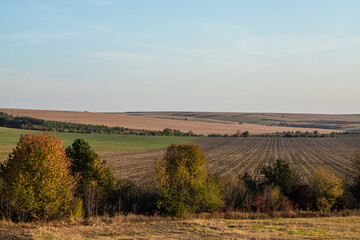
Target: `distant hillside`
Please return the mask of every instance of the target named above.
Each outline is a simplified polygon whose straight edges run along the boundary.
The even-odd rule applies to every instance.
[[[234,134],[238,132],[248,131],[252,134],[261,134],[288,131],[313,131],[317,130],[321,133],[331,133],[333,129],[314,128],[306,127],[308,128],[295,127],[279,126],[280,124],[272,126],[261,125],[261,122],[257,124],[234,120],[230,121],[234,113],[191,113],[184,115],[186,113],[172,113],[157,115],[157,113],[96,113],[86,112],[64,111],[38,110],[14,109],[0,109],[1,112],[16,116],[26,116],[51,121],[55,121],[86,124],[101,125],[112,127],[122,127],[132,129],[143,129],[151,131],[160,131],[166,128],[177,129],[183,132],[187,132],[191,131],[196,134]],[[243,114],[239,113],[236,115],[240,116]],[[227,116],[228,119],[220,116]],[[174,114],[178,114],[176,117]]]
[[[360,131],[360,114],[310,114],[276,113],[246,113],[216,112],[128,112],[127,114],[134,116],[143,116],[155,118],[184,120],[185,119],[192,121],[201,121],[229,123],[247,123],[271,126],[288,126],[293,127],[316,128],[350,131]]]

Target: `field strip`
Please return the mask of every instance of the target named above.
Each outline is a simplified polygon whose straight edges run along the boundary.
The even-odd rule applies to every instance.
[[[163,130],[165,128],[178,129],[183,132],[193,131],[193,133],[206,135],[214,133],[223,134],[234,134],[238,132],[250,131],[251,134],[259,134],[280,132],[287,131],[300,131],[304,132],[307,131],[312,132],[316,130],[322,133],[329,133],[334,131],[330,129],[312,128],[286,127],[278,126],[267,126],[258,124],[242,123],[244,124],[234,123],[226,123],[194,121],[170,119],[156,118],[120,113],[115,113],[111,114],[107,113],[78,112],[72,111],[55,111],[39,110],[17,109],[0,109],[0,111],[16,116],[25,116],[52,121],[57,121],[75,123],[98,125],[103,125],[111,127],[121,127],[140,130],[143,129],[155,131]]]
[[[255,174],[256,169],[260,166],[271,164],[277,159],[281,159],[290,162],[293,167],[298,170],[299,174],[302,179],[307,179],[311,175],[313,171],[323,167],[333,172],[340,177],[346,177],[352,166],[351,157],[356,149],[353,146],[360,142],[360,139],[352,139],[340,138],[336,139],[306,138],[265,138],[251,137],[249,138],[203,138],[196,141],[205,153],[209,163],[209,170],[211,173],[223,175],[230,173],[237,174],[247,172],[251,174]],[[132,180],[136,182],[143,182],[151,177],[154,166],[154,160],[158,157],[164,154],[165,148],[154,150],[124,153],[104,153],[103,156],[107,159],[115,175],[119,178]],[[351,141],[356,142],[351,145]]]

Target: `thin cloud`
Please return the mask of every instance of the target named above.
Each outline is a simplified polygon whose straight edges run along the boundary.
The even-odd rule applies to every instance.
[[[95,55],[97,55],[97,57],[108,60],[128,61],[154,61],[159,60],[161,61],[166,60],[170,60],[169,58],[156,56],[146,55],[142,55],[130,53],[112,52],[99,52]]]
[[[208,48],[187,48],[175,46],[162,45],[158,44],[139,44],[138,46],[140,47],[158,51],[163,53],[164,54],[170,55],[179,60],[184,59],[189,60],[189,58],[223,58],[227,56],[227,55],[224,51],[220,49]]]
[[[307,37],[291,36],[272,36],[258,37],[248,36],[238,42],[236,48],[241,52],[247,55],[261,56],[268,57],[276,57],[291,56],[291,55],[311,52],[315,52],[360,46],[360,37],[349,38],[345,39],[336,39],[328,37],[314,36]]]
[[[335,41],[331,43],[328,43],[318,44],[314,46],[307,49],[300,49],[302,53],[303,52],[313,52],[318,51],[329,50],[345,48],[351,47],[360,46],[360,37],[358,37],[356,38],[344,39],[340,41]],[[299,52],[298,48],[288,52]]]
[[[79,35],[78,33],[49,33],[45,34],[37,32],[19,32],[21,33],[4,34],[0,35],[0,39],[20,40],[30,44],[38,44],[49,41],[61,39],[66,39],[75,37]]]
[[[33,38],[37,33],[33,32],[24,32],[20,33],[6,34],[4,34],[0,35],[0,38],[3,39],[7,39],[20,40]]]

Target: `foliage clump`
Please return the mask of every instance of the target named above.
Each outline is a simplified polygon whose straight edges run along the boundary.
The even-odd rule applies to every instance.
[[[275,211],[289,211],[293,210],[293,207],[291,202],[287,197],[282,194],[280,188],[277,186],[268,186],[263,190],[262,194],[257,195],[254,199],[252,206],[257,210],[263,211],[264,212],[271,213]]]
[[[323,169],[314,172],[310,178],[309,185],[315,197],[317,209],[321,211],[330,211],[338,199],[342,196],[344,192],[344,188],[342,179],[327,171]]]
[[[7,160],[1,167],[1,176],[4,182],[4,190],[8,201],[13,211],[13,215],[22,220],[41,219],[54,219],[69,214],[70,210],[70,206],[74,197],[74,191],[76,184],[76,177],[72,176],[69,169],[71,163],[67,156],[60,140],[56,136],[52,137],[47,134],[40,133],[33,135],[30,133],[22,136]]]
[[[176,216],[180,216],[191,213],[210,212],[215,210],[223,205],[223,200],[220,194],[219,182],[209,176],[207,168],[207,161],[204,153],[201,151],[199,146],[190,144],[173,144],[168,147],[164,157],[156,160],[154,181],[158,194],[158,199],[157,204],[160,211],[164,214]]]
[[[78,197],[80,197],[83,201],[87,217],[88,216],[94,215],[103,208],[106,203],[110,201],[111,196],[116,189],[116,181],[110,169],[106,164],[106,161],[101,159],[88,142],[82,139],[75,139],[72,145],[66,149],[66,152],[71,161],[70,167],[73,175],[79,177],[79,181],[76,192]]]
[[[290,167],[289,163],[285,162],[284,160],[278,159],[274,164],[273,166],[268,166],[262,167],[260,171],[263,176],[262,180],[262,184],[266,186],[275,186],[279,187],[280,190],[283,195],[289,196],[296,188],[298,184],[299,180],[299,178],[292,168]]]

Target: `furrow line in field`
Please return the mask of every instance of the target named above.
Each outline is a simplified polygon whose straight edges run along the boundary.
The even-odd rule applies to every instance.
[[[305,143],[308,139],[300,138],[299,139],[295,139],[296,147],[296,151],[298,155],[302,156],[303,161],[303,167],[301,168],[303,172],[305,178],[308,178],[316,168],[314,167],[317,165],[317,161],[315,160],[314,156],[311,156],[311,154],[308,147],[307,147]]]
[[[255,163],[252,165],[254,166],[253,169],[249,170],[250,171],[255,172],[255,169],[260,169],[261,167],[269,164],[268,160],[270,157],[270,150],[272,145],[272,141],[270,138],[266,138],[265,142],[262,144],[262,148],[263,150],[260,149],[258,152],[259,152],[259,156],[256,160],[257,164]]]
[[[255,159],[257,158],[253,157],[260,153],[259,152],[264,141],[264,138],[262,138],[257,145],[255,145],[254,149],[253,147],[246,158],[242,159],[241,164],[238,164],[235,168],[235,169],[239,169],[240,167],[241,166],[245,164],[241,169],[237,171],[240,174],[246,171],[250,173],[251,174],[255,174],[255,167],[251,167],[251,163],[252,163],[257,160]]]
[[[334,169],[333,168],[329,163],[339,164],[332,160],[327,153],[324,154],[320,147],[316,146],[317,145],[313,143],[315,142],[309,141],[304,142],[304,143],[307,147],[311,153],[315,158],[311,158],[313,159],[317,158],[316,165],[317,166],[319,167],[315,170],[318,170],[319,168],[320,167],[326,169],[332,172],[333,172]],[[326,150],[330,151],[329,149]],[[319,153],[321,152],[322,154]],[[340,170],[342,170],[341,168]]]
[[[230,152],[226,148],[226,151],[223,149],[218,150],[219,154],[219,158],[214,158],[214,156],[212,156],[210,161],[209,162],[214,172],[222,174],[227,170],[223,170],[226,169],[235,169],[234,165],[240,160],[241,163],[242,159],[243,158],[249,153],[247,152],[251,152],[253,147],[257,142],[258,141],[240,141],[244,144],[241,144],[241,148],[239,149],[234,143],[230,146],[229,147],[235,149]],[[218,161],[219,159],[223,159],[222,161]]]
[[[332,149],[317,148],[316,154],[319,156],[322,156],[322,161],[323,163],[327,162],[327,168],[332,170],[332,172],[338,172],[340,173],[344,176],[342,177],[346,176],[350,169],[348,168],[350,161],[349,157],[338,155],[337,152]]]
[[[304,181],[306,177],[306,175],[310,175],[309,174],[306,167],[306,161],[305,157],[300,155],[298,152],[298,143],[294,138],[291,142],[291,146],[289,146],[288,150],[292,160],[290,162],[292,167],[299,173],[303,172],[307,173],[303,176],[303,175],[298,176],[301,178],[300,181]]]

